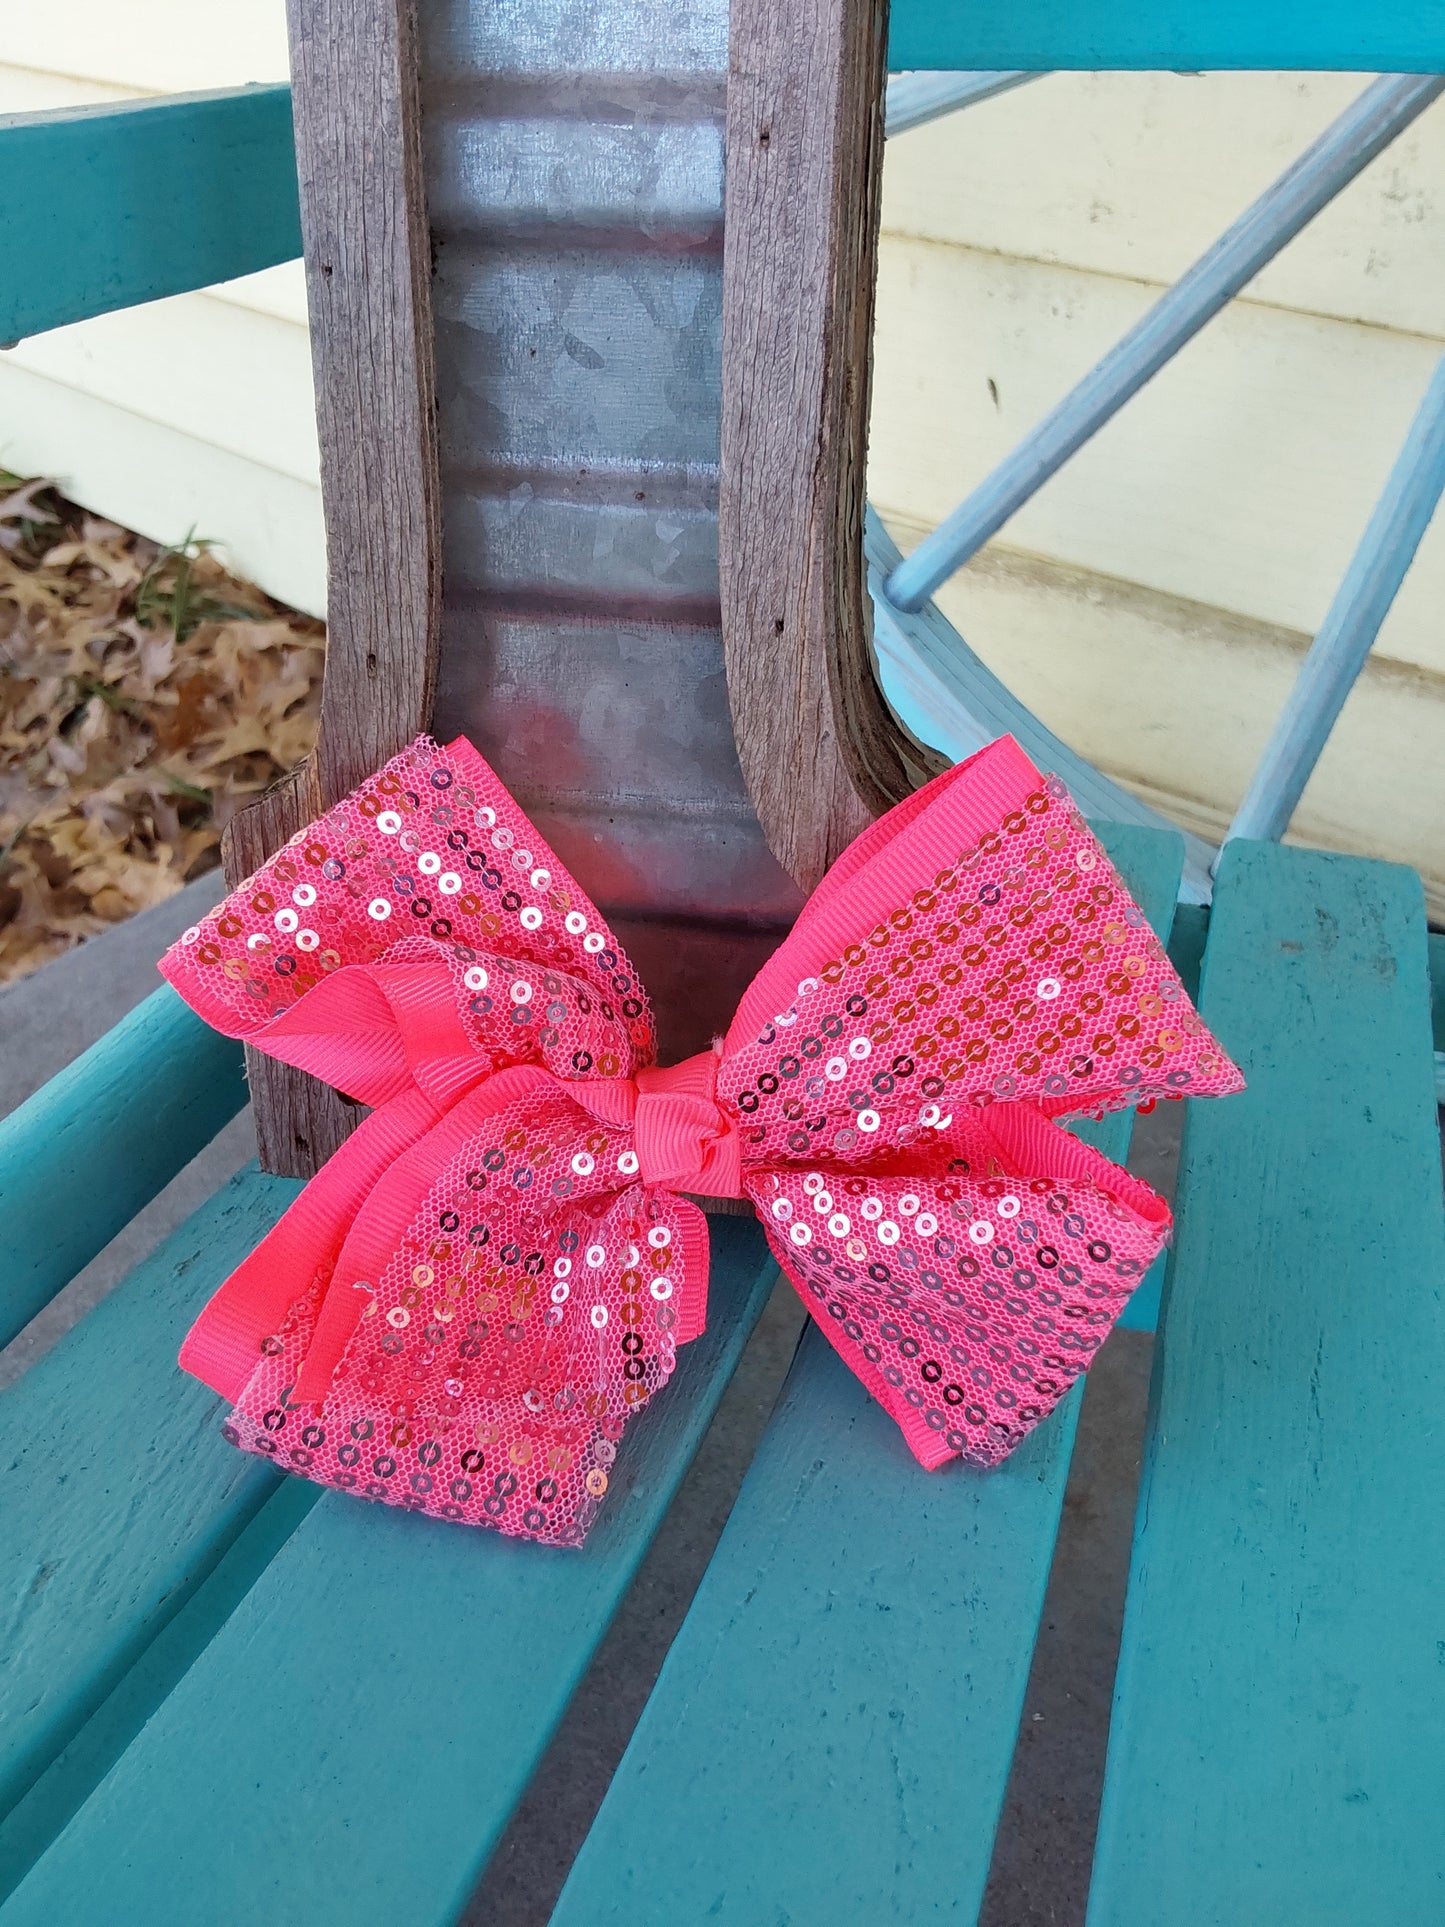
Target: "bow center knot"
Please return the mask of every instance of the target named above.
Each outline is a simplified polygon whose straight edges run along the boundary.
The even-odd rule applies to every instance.
[[[741,1197],[741,1144],[733,1125],[716,1100],[717,1054],[708,1050],[666,1069],[645,1069],[636,1076],[638,1096],[632,1128],[642,1181],[716,1197]]]

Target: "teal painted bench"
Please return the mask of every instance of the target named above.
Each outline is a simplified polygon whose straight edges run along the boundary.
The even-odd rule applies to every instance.
[[[1092,1924],[1429,1921],[1445,1912],[1437,1733],[1445,1716],[1445,1552],[1437,1522],[1445,1475],[1445,1265],[1426,927],[1418,880],[1390,865],[1238,842],[1226,852],[1201,960],[1201,1010],[1245,1067],[1248,1093],[1188,1116],[1157,1354],[1090,1912]],[[459,1531],[289,1482],[222,1444],[215,1400],[174,1367],[179,1338],[211,1289],[295,1195],[296,1183],[250,1171],[225,1188],[0,1399],[7,1524],[0,1555],[7,1628],[0,1682],[0,1922],[161,1926],[246,1916],[343,1924],[453,1921],[484,1867],[674,1494],[776,1277],[754,1224],[718,1219],[712,1327],[628,1441],[624,1490],[580,1554]],[[921,1474],[823,1341],[809,1329],[708,1569],[552,1918],[559,1924],[975,1920],[1014,1748],[1078,1417],[1078,1392],[999,1472]],[[0,1126],[4,1303],[12,1331],[211,1135],[244,1094],[228,1050],[163,991]],[[1138,828],[1108,833],[1112,851],[1159,929],[1168,929],[1182,856],[1178,838]],[[478,1622],[517,1629],[508,1666],[458,1664]],[[1110,1155],[1123,1154],[1129,1120],[1089,1127]]]
[[[1187,1118],[1168,1275],[1141,1286],[1125,1322],[1159,1332],[1090,1905],[1091,1927],[1364,1927],[1445,1919],[1439,1732],[1445,1707],[1445,1553],[1437,1525],[1445,1450],[1445,1235],[1432,1055],[1430,969],[1445,986],[1445,940],[1428,938],[1419,880],[1385,864],[1237,841],[1224,854],[1211,913],[1174,908],[1184,850],[1167,832],[1107,831],[1111,850],[1250,1083],[1246,1094]],[[245,1918],[341,1927],[452,1922],[467,1902],[661,1524],[777,1278],[754,1224],[717,1219],[711,1326],[629,1438],[611,1503],[582,1552],[553,1551],[435,1525],[286,1480],[222,1443],[216,1400],[175,1368],[178,1344],[202,1302],[296,1195],[295,1181],[242,1172],[1,1398],[0,1922],[162,1927]],[[563,1927],[973,1922],[978,1917],[1016,1742],[1079,1418],[1077,1391],[1000,1472],[922,1474],[824,1342],[807,1331],[716,1550],[554,1912]],[[259,91],[0,122],[1,340],[290,258],[299,233],[287,90]],[[245,1102],[240,1055],[162,990],[0,1126],[0,1337],[16,1334]],[[891,63],[959,68],[1313,66],[1429,72],[1445,69],[1443,0],[1170,7],[1159,0],[1027,0],[1007,8],[896,0]],[[479,1623],[516,1632],[507,1665],[466,1661]],[[1127,1152],[1127,1118],[1091,1130],[1112,1157]],[[39,169],[55,187],[40,203],[24,189]]]

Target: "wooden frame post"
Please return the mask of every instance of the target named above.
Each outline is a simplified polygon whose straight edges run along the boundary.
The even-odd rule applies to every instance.
[[[874,677],[862,553],[864,475],[876,269],[888,0],[731,0],[723,298],[723,388],[720,577],[728,684],[743,771],[764,832],[779,861],[808,889],[865,823],[939,766],[891,717]]]
[[[438,647],[441,559],[430,296],[430,255],[421,164],[414,0],[288,0],[296,140],[328,547],[328,643],[320,734],[315,751],[293,776],[233,819],[222,845],[228,882],[235,885],[300,829],[429,725]],[[268,1171],[309,1177],[338,1145],[356,1121],[357,1106],[299,1071],[247,1051],[261,1162]]]

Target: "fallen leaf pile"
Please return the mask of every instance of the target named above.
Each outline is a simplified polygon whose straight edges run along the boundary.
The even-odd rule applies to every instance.
[[[66,502],[45,480],[23,482],[0,469],[0,982],[19,977],[83,939],[163,899],[219,861],[219,835],[230,815],[304,757],[315,738],[324,650],[324,625],[288,609],[226,572],[200,541],[166,549]]]

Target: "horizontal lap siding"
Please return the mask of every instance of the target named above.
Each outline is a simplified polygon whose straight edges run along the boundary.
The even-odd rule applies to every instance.
[[[1174,280],[1370,83],[1369,74],[1103,74],[1055,74],[982,106],[911,133],[889,148],[883,221],[888,231],[1162,284]],[[1445,319],[1445,203],[1434,186],[1445,174],[1445,115],[1431,109],[1410,128],[1256,280],[1249,298],[1405,331],[1441,333]]]
[[[37,336],[0,355],[0,465],[19,472],[49,474],[82,503],[161,542],[179,542],[190,532],[216,540],[230,566],[293,605],[324,612],[325,567],[304,286],[299,262],[198,294],[180,296]],[[35,9],[7,23],[0,77],[0,115],[288,78],[283,0],[246,0],[200,13],[176,0],[139,0],[118,10],[100,0],[81,0],[74,10]]]
[[[1432,190],[1445,158],[1445,112],[1428,112],[1044,491],[938,599],[973,647],[1068,741],[1192,826],[1218,831],[1231,813],[1298,660],[1342,573],[1443,344],[1445,318],[1445,202]],[[1366,84],[1367,75],[1054,75],[892,143],[887,167],[869,491],[904,549],[938,521]],[[1432,909],[1445,908],[1445,889],[1426,829],[1440,820],[1445,658],[1436,612],[1445,583],[1445,519],[1431,530],[1297,820],[1302,837],[1433,868]]]
[[[203,293],[170,297],[43,333],[24,341],[4,358],[7,364],[192,437],[212,448],[314,486],[318,463],[308,341],[304,325]]]
[[[1297,631],[1315,629],[1363,527],[1445,342],[1243,302],[1223,314],[1107,425],[1002,532],[1002,544]],[[930,522],[941,518],[1147,309],[1159,290],[1137,282],[890,235],[885,242],[870,490],[880,509]],[[1432,527],[1378,644],[1383,655],[1445,674],[1445,634],[1435,616],[1445,585],[1444,520]]]
[[[324,606],[324,539],[319,484],[290,477],[267,465],[219,447],[186,428],[160,424],[66,382],[39,376],[0,355],[0,464],[21,472],[53,475],[73,498],[161,542],[180,542],[189,532],[218,541],[224,558],[239,572],[294,606],[321,614]]]
[[[69,0],[64,9],[41,7],[7,9],[4,40],[6,62],[36,72],[143,93],[181,92],[288,79],[284,0],[226,0],[225,6],[197,7],[192,0],[129,0],[119,7],[114,0]]]
[[[1306,637],[994,544],[940,593],[940,605],[977,653],[1051,729],[1183,827],[1218,841],[1281,708],[1306,646]],[[1445,680],[1404,665],[1372,662],[1351,696],[1295,817],[1292,840],[1357,854],[1385,854],[1421,872],[1432,918],[1445,922],[1445,856],[1438,831],[1445,814]],[[906,549],[924,530],[890,516],[890,530]]]

